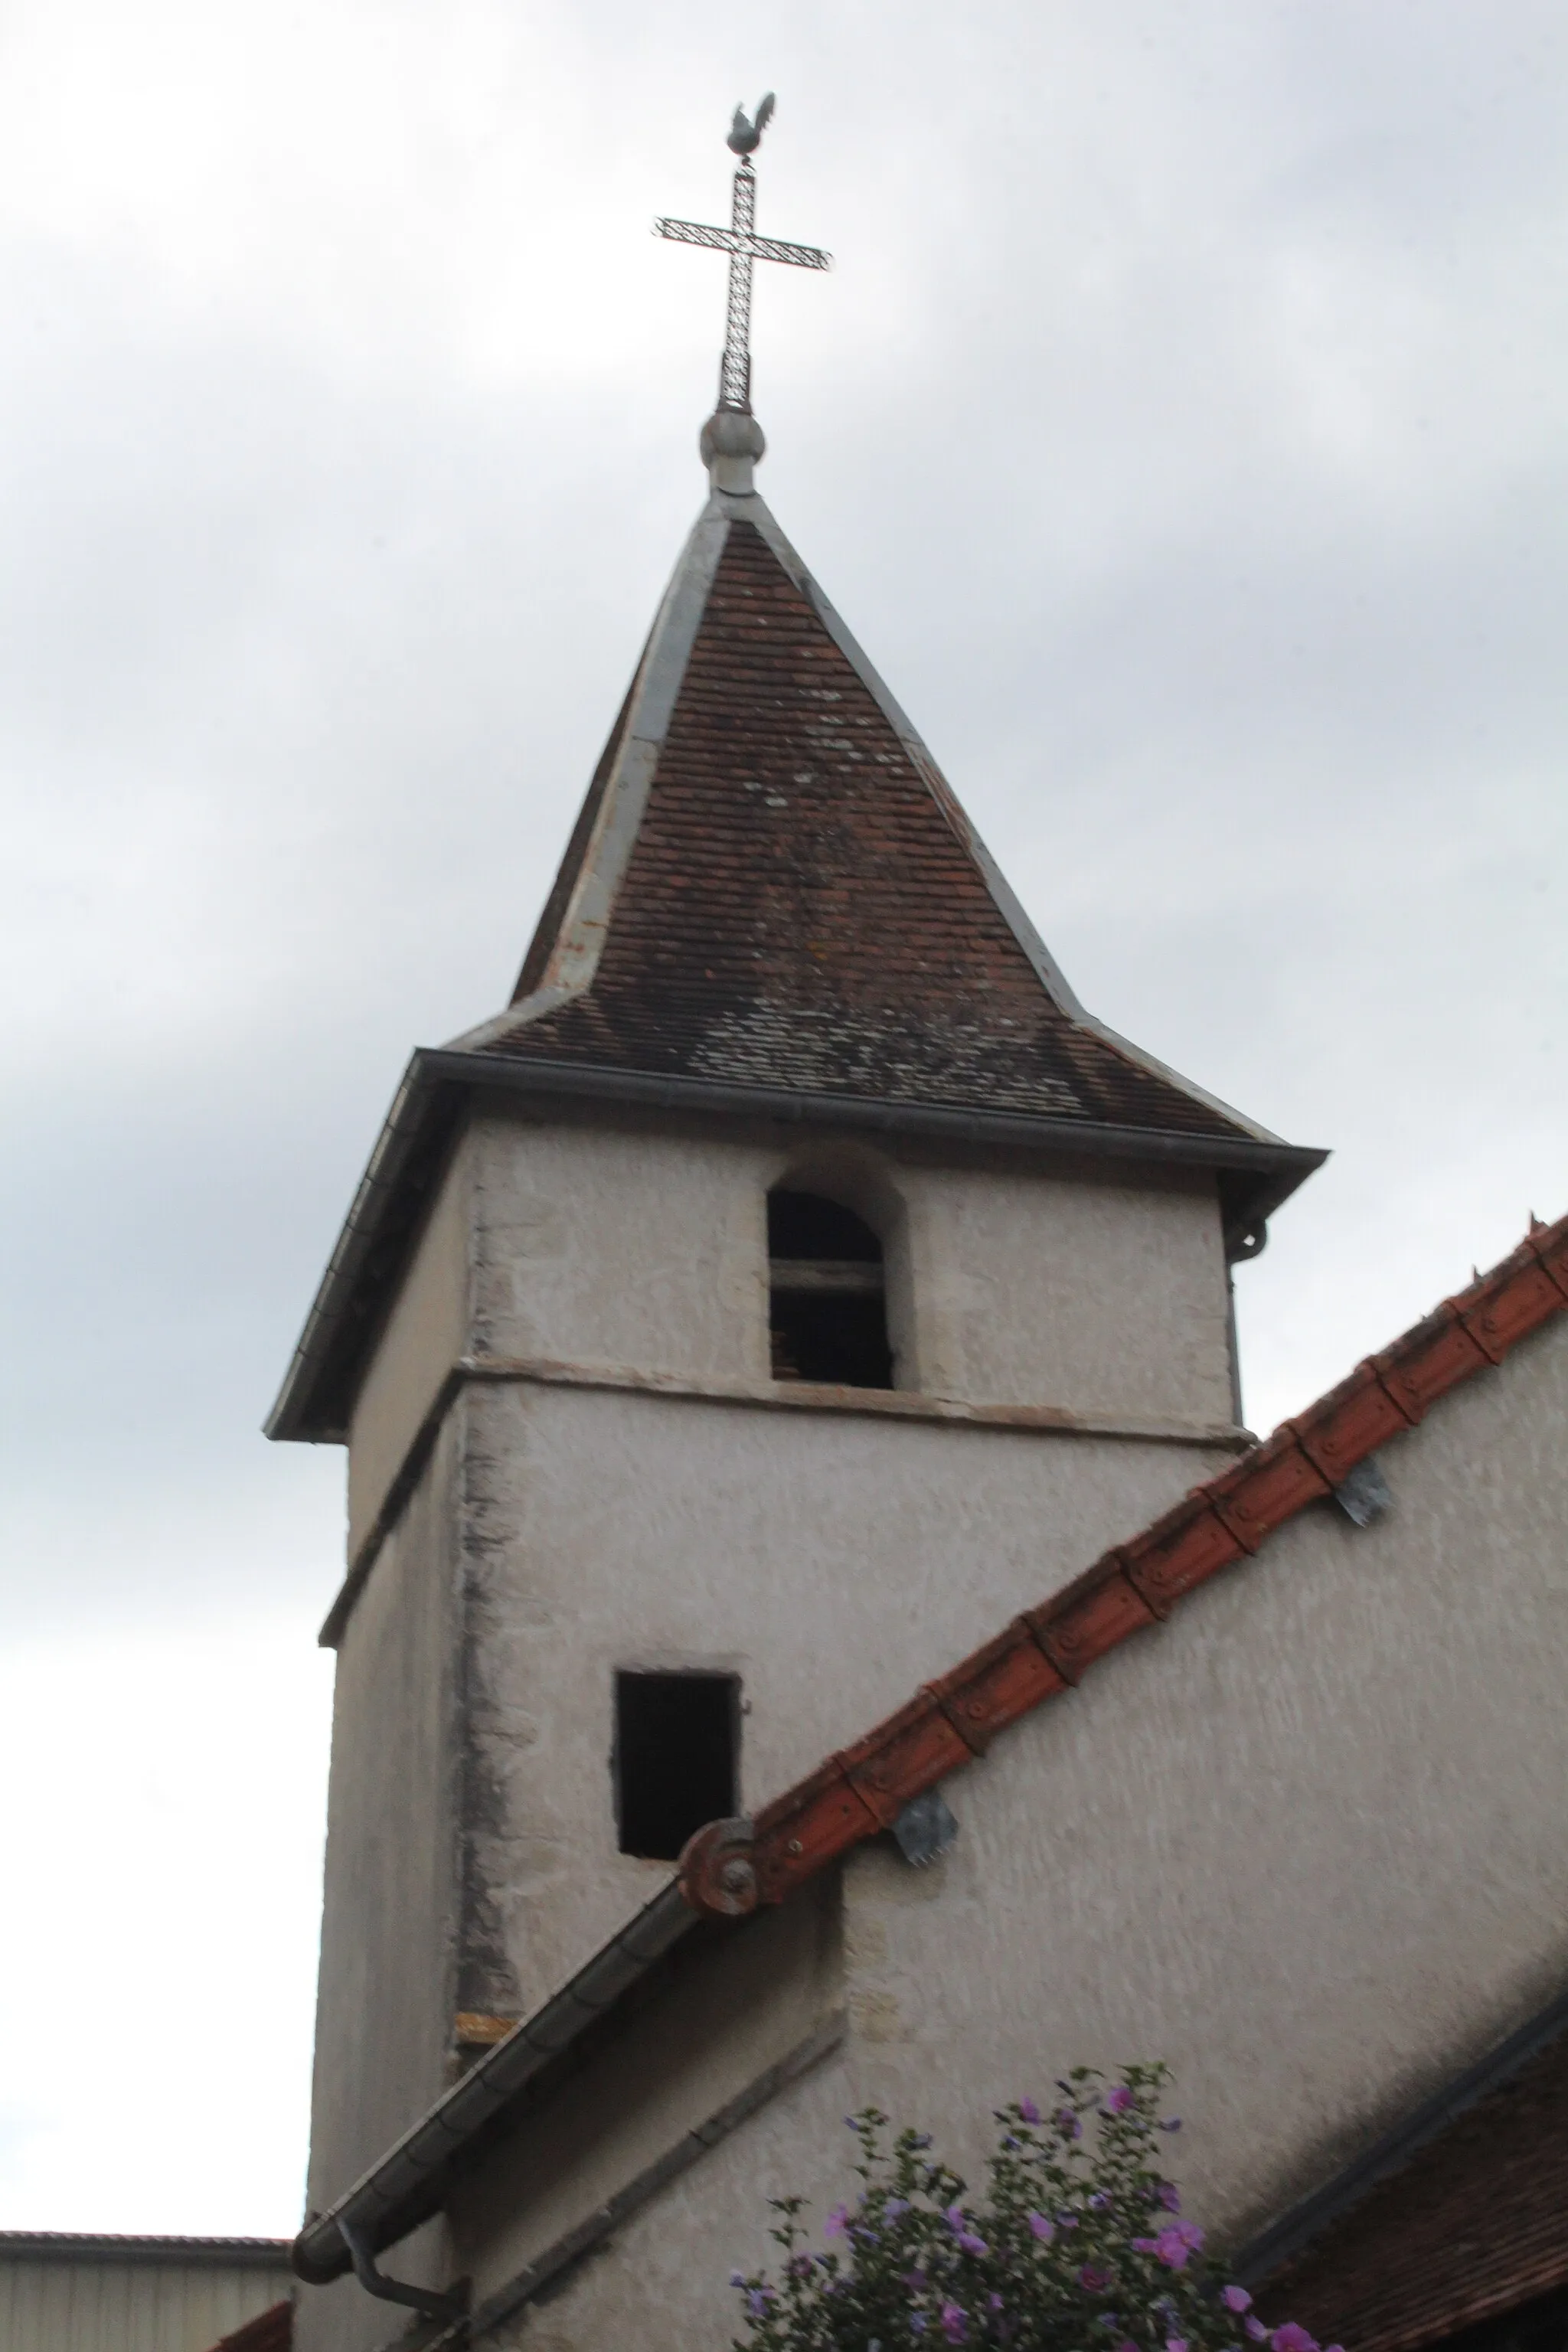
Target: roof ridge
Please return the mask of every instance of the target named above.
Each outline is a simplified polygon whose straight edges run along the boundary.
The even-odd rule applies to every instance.
[[[1115,1547],[1042,1604],[1029,1610],[849,1746],[837,1752],[760,1811],[742,1842],[732,1822],[698,1831],[680,1859],[678,1884],[694,1911],[727,1916],[785,1898],[798,1885],[858,1843],[891,1826],[905,1806],[986,1749],[998,1732],[1078,1682],[1089,1666],[1132,1634],[1167,1617],[1176,1603],[1218,1570],[1257,1552],[1268,1537],[1311,1502],[1331,1495],[1381,1444],[1417,1425],[1441,1396],[1504,1359],[1521,1339],[1568,1307],[1568,1215],[1548,1227],[1534,1227],[1511,1255],[1413,1327],[1224,1472],[1202,1484],[1127,1543]]]

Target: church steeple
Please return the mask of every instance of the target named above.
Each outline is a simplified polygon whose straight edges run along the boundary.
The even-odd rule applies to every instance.
[[[755,236],[752,152],[773,108],[770,96],[751,122],[738,109],[730,142],[739,155],[731,228],[661,218],[658,234],[729,252],[730,285],[719,405],[700,435],[711,494],[672,579],[505,1014],[456,1042],[464,1049],[718,1082],[1038,1116],[1143,1132],[1278,1140],[1098,1024],[1079,1003],[991,860],[922,742],[787,541],[753,485],[766,442],[750,407],[751,272],[755,257],[827,268],[826,253]]]
[[[506,1013],[457,1043],[479,1051],[735,1084],[1028,1114],[1128,1129],[1262,1139],[1262,1131],[1106,1034],[1072,998],[921,742],[755,493],[715,488],[674,575]],[[715,474],[753,420],[721,411],[706,431]]]
[[[670,580],[506,1009],[439,1050],[417,1053],[327,1276],[270,1427],[279,1434],[339,1434],[429,1179],[467,1103],[489,1091],[651,1105],[720,1121],[767,1119],[1109,1161],[1128,1171],[1180,1167],[1212,1183],[1231,1256],[1260,1247],[1264,1221],[1323,1156],[1289,1146],[1104,1026],[1078,1002],[912,726],[781,530],[754,483],[766,442],[751,406],[751,273],[757,258],[826,269],[828,255],[756,234],[753,152],[772,107],[766,100],[751,121],[739,111],[730,143],[739,155],[731,227],[662,218],[659,235],[728,254],[731,267],[719,404],[700,435],[710,494]]]
[[[1226,1265],[1322,1155],[1287,1148],[1104,1030],[1075,1001],[918,737],[758,495],[746,335],[759,114],[742,124],[734,226],[690,233],[733,262],[720,404],[701,435],[710,492],[656,618],[508,1006],[450,1046],[415,1053],[326,1271],[269,1424],[272,1435],[348,1445],[348,1566],[321,1636],[338,1651],[309,2203],[352,2224],[314,2277],[357,2269],[301,2308],[300,2352],[370,2352],[387,2334],[368,2252],[405,2227],[374,2171],[512,2022],[542,2061],[580,2021],[583,1960],[643,1905],[694,1832],[759,1811],[973,1644],[1223,1469],[1242,1443]],[[726,2009],[707,2048],[769,2084],[823,2002],[837,2011],[848,1935],[826,1875],[820,1908],[794,1911],[787,1947],[754,1938],[765,2032]],[[391,2290],[434,2313],[467,2254],[434,2234]],[[538,2251],[500,2221],[510,2273]],[[657,2089],[647,2113],[696,2140]],[[597,2147],[593,2089],[572,2127]]]

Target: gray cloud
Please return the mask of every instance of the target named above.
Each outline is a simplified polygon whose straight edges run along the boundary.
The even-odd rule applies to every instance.
[[[338,0],[294,26],[260,8],[117,14],[73,0],[19,21],[0,118],[0,311],[8,420],[0,440],[0,763],[6,787],[5,1212],[13,1263],[6,1413],[8,1601],[64,1661],[87,1625],[231,1629],[237,1675],[258,1611],[308,1639],[339,1572],[339,1461],[265,1447],[257,1429],[408,1046],[455,1034],[500,1002],[701,483],[692,444],[710,392],[721,299],[717,263],[654,244],[650,215],[723,205],[727,108],[773,83],[784,100],[763,161],[763,223],[836,248],[833,278],[772,272],[757,300],[768,497],[928,737],[1082,994],[1119,1027],[1286,1133],[1337,1150],[1242,1280],[1251,1409],[1265,1423],[1324,1384],[1564,1199],[1563,741],[1564,28],[1555,7],[1383,0],[1109,7],[760,5],[721,28],[692,2],[423,14]],[[302,1976],[312,1923],[295,1903],[275,1967]],[[167,2227],[190,2183],[170,2153]]]

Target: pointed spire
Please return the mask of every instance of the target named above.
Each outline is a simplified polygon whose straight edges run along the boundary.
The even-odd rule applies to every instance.
[[[1094,1023],[1074,998],[911,727],[749,483],[762,436],[752,419],[721,411],[703,432],[715,488],[672,580],[506,1013],[456,1043],[470,1050],[734,1086],[1019,1114],[1150,1133],[1274,1139]]]

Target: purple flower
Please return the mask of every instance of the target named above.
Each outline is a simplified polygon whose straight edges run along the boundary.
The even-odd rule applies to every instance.
[[[913,2291],[918,2292],[923,2290],[929,2284],[928,2274],[921,2268],[916,2267],[907,2273],[902,2274],[902,2282]]]
[[[1124,2338],[1112,2347],[1112,2352],[1140,2352],[1140,2348],[1131,2338]]]
[[[1082,2137],[1082,2124],[1074,2109],[1065,2106],[1056,2110],[1052,2119],[1058,2132],[1065,2140],[1075,2141]]]
[[[1173,2133],[1180,2130],[1182,2126],[1180,2118],[1162,2119],[1158,2126],[1163,2131]]]
[[[747,2293],[748,2312],[751,2316],[759,2318],[766,2315],[768,2306],[773,2297],[773,2290],[764,2286],[750,2288]]]
[[[1023,2120],[1031,2125],[1038,2125],[1041,2120],[1041,2113],[1036,2102],[1030,2096],[1024,2096],[1018,2103],[1018,2111]]]
[[[1319,2347],[1307,2330],[1296,2323],[1287,2323],[1273,2332],[1271,2339],[1272,2352],[1319,2352]]]
[[[824,2226],[824,2237],[830,2239],[846,2235],[848,2225],[848,2210],[846,2204],[840,2203],[832,2209],[826,2220]]]
[[[1164,2210],[1173,2212],[1180,2212],[1180,2193],[1176,2184],[1170,2182],[1163,2182],[1159,2185],[1156,2194],[1158,2201]]]
[[[1226,2308],[1234,2313],[1244,2313],[1251,2309],[1252,2298],[1245,2288],[1237,2284],[1228,2284],[1222,2290],[1221,2300]]]
[[[1106,2094],[1105,2104],[1109,2111],[1115,2114],[1130,2112],[1135,2105],[1135,2096],[1131,2088],[1124,2084],[1116,2084]]]
[[[984,2254],[988,2251],[986,2242],[972,2230],[961,2207],[955,2203],[945,2210],[945,2217],[962,2250],[972,2254]]]
[[[1254,2315],[1247,2316],[1245,2322],[1245,2330],[1248,2337],[1255,2342],[1262,2342],[1267,2340],[1268,2333],[1267,2326]]]
[[[1056,2233],[1055,2224],[1039,2211],[1031,2210],[1026,2216],[1031,2234],[1042,2243],[1050,2244]]]
[[[1003,2308],[1003,2300],[1000,2294],[994,2292],[988,2298],[988,2307],[994,2312],[1000,2312]]]
[[[1057,2219],[1059,2227],[1066,2229],[1075,2229],[1079,2227],[1079,2217],[1068,2209],[1058,2212]]]
[[[928,2149],[932,2144],[931,2135],[928,2133],[921,2133],[914,2136],[910,2144],[916,2149]]]
[[[1188,2352],[1187,2339],[1180,2337],[1173,2336],[1166,2338],[1165,2352]]]
[[[1177,2221],[1164,2227],[1152,2242],[1152,2250],[1162,2263],[1174,2270],[1184,2269],[1191,2254],[1203,2246],[1205,2234],[1199,2226],[1190,2221]],[[1276,2348],[1276,2352],[1304,2352],[1304,2347],[1294,2346]],[[1151,2251],[1147,2242],[1138,2242],[1138,2251]]]
[[[962,2306],[950,2299],[943,2302],[940,2315],[943,2334],[949,2344],[960,2344],[965,2341],[967,2335],[967,2317]]]
[[[746,2280],[741,2273],[735,2271],[731,2273],[729,2283],[731,2288],[740,2289],[746,2285]]]
[[[1099,2191],[1090,2196],[1088,2201],[1091,2210],[1104,2210],[1109,2201],[1105,2194]]]
[[[910,2210],[909,2201],[896,2197],[888,2200],[883,2209],[886,2219],[895,2220]]]
[[[912,2333],[921,2335],[926,2332],[927,2325],[926,2315],[922,2313],[917,2312],[910,2315],[909,2324]]]
[[[1088,2293],[1100,2294],[1107,2291],[1111,2283],[1110,2273],[1092,2263],[1084,2263],[1079,2269],[1077,2274],[1079,2284]]]

